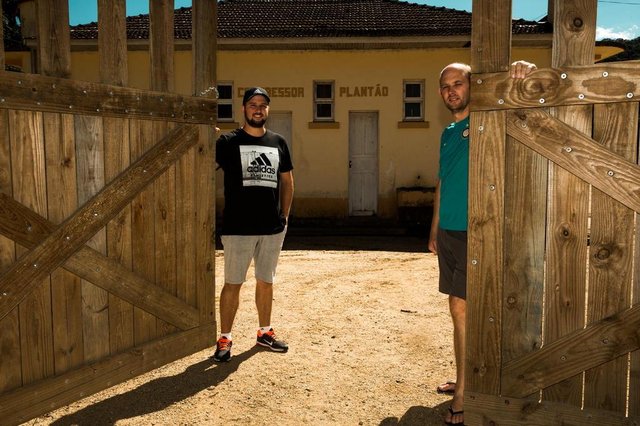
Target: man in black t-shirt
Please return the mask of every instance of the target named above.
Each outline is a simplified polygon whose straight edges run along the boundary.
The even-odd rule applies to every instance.
[[[285,139],[280,135],[266,129],[265,124],[268,117],[270,99],[268,93],[260,87],[254,87],[246,90],[243,100],[244,123],[242,127],[220,137],[216,144],[216,161],[224,173],[224,191],[225,201],[221,234],[225,263],[225,282],[220,297],[220,318],[221,332],[213,359],[218,362],[230,360],[232,343],[231,330],[239,304],[239,294],[251,261],[254,260],[256,285],[255,299],[258,312],[259,326],[257,333],[257,344],[278,352],[285,352],[289,349],[286,343],[277,339],[270,323],[273,295],[273,286],[278,258],[284,241],[294,189],[291,158]]]

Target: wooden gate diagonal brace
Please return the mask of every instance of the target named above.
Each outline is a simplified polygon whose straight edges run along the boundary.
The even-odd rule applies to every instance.
[[[38,284],[44,278],[85,245],[87,241],[123,209],[135,196],[179,159],[198,141],[198,127],[194,125],[180,125],[173,130],[126,170],[105,187],[59,226],[35,247],[16,262],[0,277],[0,320],[4,317],[24,299]]]
[[[77,368],[59,375],[50,377],[0,395],[0,416],[4,424],[20,424],[42,414],[71,403],[105,388],[105,384],[112,386],[198,351],[211,346],[215,337],[215,326],[208,324],[180,333],[176,333],[123,352]],[[210,361],[205,360],[197,364],[197,368],[202,368],[202,377],[207,377],[206,370],[210,365]]]
[[[541,349],[518,358],[503,365],[501,394],[516,397],[524,397],[614,359],[629,352],[637,350],[640,346],[640,305],[628,309],[617,314],[594,323],[585,328],[569,334],[551,343],[543,345]]]
[[[523,79],[514,79],[506,72],[473,74],[471,80],[470,108],[472,112],[491,110],[495,110],[593,104],[631,102],[640,102],[640,61],[626,61],[624,62],[557,68],[547,68],[536,70]]]
[[[86,280],[183,330],[195,327],[199,322],[199,311],[163,289],[153,284],[134,272],[128,269],[115,260],[104,256],[88,246],[84,246],[67,260],[63,267],[67,270]],[[13,199],[6,194],[0,193],[0,233],[27,248],[33,248],[50,234],[56,228],[54,224]]]
[[[35,74],[28,74],[0,71],[0,108],[64,113],[125,118],[133,118],[213,125],[217,115],[217,100],[211,98],[186,96],[164,92],[145,90],[106,84],[51,77]]]
[[[507,133],[522,143],[635,211],[640,213],[640,166],[628,161],[624,157],[612,152],[594,140],[566,124],[551,116],[546,112],[539,109],[509,111],[507,115]]]

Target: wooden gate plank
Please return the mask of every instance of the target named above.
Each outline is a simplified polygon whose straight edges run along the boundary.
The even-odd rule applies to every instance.
[[[46,156],[47,196],[48,216],[53,223],[59,224],[77,209],[75,141],[73,131],[73,117],[66,114],[52,113],[43,113]],[[56,373],[61,373],[81,364],[84,359],[82,324],[82,304],[81,283],[78,277],[64,270],[56,270],[51,274],[52,296],[52,316],[54,339],[54,360]],[[65,78],[69,77],[71,64],[68,15],[68,6],[66,0],[50,0],[36,2],[38,33],[46,36],[38,37],[38,53],[40,61],[40,71],[43,75]]]
[[[636,306],[596,322],[583,329],[568,333],[553,342],[547,343],[538,351],[518,358],[504,365],[503,386],[503,395],[518,397],[522,397],[570,378],[581,372],[598,366],[614,359],[640,347],[640,336],[638,332],[640,325],[640,306]]]
[[[506,398],[493,395],[480,394],[470,392],[465,400],[466,407],[465,414],[465,423],[475,425],[526,426],[552,425],[578,426],[597,426],[640,425],[640,418],[627,418],[623,415],[602,410],[577,408],[569,405],[545,401],[533,401],[529,399]],[[471,411],[468,415],[467,410]]]
[[[546,221],[546,189],[548,185],[548,162],[544,157],[510,137],[507,142],[506,160],[506,174],[509,178],[505,190],[505,278],[503,292],[503,346],[502,359],[506,362],[540,348],[542,344],[542,308],[541,303],[544,285],[545,231]]]
[[[539,69],[528,75],[526,79],[514,79],[504,73],[485,73],[473,76],[471,91],[471,111],[511,109],[516,108],[562,106],[628,102],[637,103],[640,98],[640,75],[638,71],[640,61],[624,61],[625,62],[599,64],[586,66],[558,66],[553,68]]]
[[[595,188],[592,193],[588,303],[587,324],[612,315],[631,306],[632,265],[633,263],[635,212]],[[630,161],[637,159],[637,137],[638,113],[637,104],[621,104],[596,105],[594,111],[594,138],[611,151]],[[585,373],[585,383],[584,406],[615,411],[622,414],[626,412],[628,367],[628,357],[619,357],[618,359]]]
[[[54,373],[54,367],[52,350],[53,344],[50,301],[51,295],[48,273],[34,278],[30,284],[30,291],[6,309],[6,315],[20,304],[18,311],[20,327],[20,348],[23,385],[45,377]],[[14,187],[13,192],[15,197],[42,215],[46,215],[46,185],[42,114],[38,113],[11,111],[10,116],[11,161]],[[17,248],[17,258],[28,256],[23,248]],[[0,289],[0,297],[13,290],[14,286]],[[6,270],[10,272],[16,263]],[[0,301],[4,301],[5,296]]]
[[[470,120],[468,254],[466,324],[465,390],[494,394],[500,394],[502,308],[502,287],[504,276],[504,202],[505,167],[505,143],[506,139],[505,116],[503,112],[473,113]],[[511,0],[474,0],[472,18],[472,47],[472,71],[477,72],[508,71],[511,40]]]
[[[214,124],[216,115],[216,100],[110,85],[29,74],[0,71],[0,108],[38,111],[114,117],[128,119],[132,118],[187,123]]]
[[[107,386],[112,386],[208,347],[211,335],[216,334],[211,325],[206,325],[181,333],[173,334],[140,347],[101,360],[81,367],[59,376],[50,377],[35,384],[0,395],[0,418],[9,425],[21,423],[57,408],[64,406],[103,389]]]
[[[103,83],[126,87],[128,79],[128,73],[126,27],[126,9],[125,0],[98,0],[98,50],[100,65],[100,78]],[[129,126],[129,120],[103,116],[104,152],[104,167],[105,181],[110,182],[130,165]],[[114,294],[109,294],[109,344],[111,353],[117,353],[134,345],[133,330],[133,305]],[[110,258],[130,269],[132,268],[131,234],[131,208],[129,204],[111,221],[107,224],[107,253]]]
[[[48,216],[53,223],[58,224],[73,213],[78,207],[76,189],[76,160],[73,127],[73,118],[69,115],[44,113],[47,165],[47,176]],[[56,373],[61,373],[81,364],[84,358],[82,327],[82,299],[80,279],[67,271],[57,270],[51,274],[52,288],[52,312],[54,336],[54,356]]]
[[[564,169],[550,164],[551,181],[548,224],[547,280],[545,290],[545,311],[544,344],[553,342],[564,335],[584,326],[587,247],[587,228],[590,186]],[[593,64],[597,0],[555,0],[552,67]],[[578,406],[582,404],[582,374],[543,391],[543,399],[553,401],[559,401]],[[559,108],[550,112],[560,120],[566,122],[579,131],[591,135],[591,107],[576,106]]]
[[[507,130],[509,134],[569,172],[611,196],[636,212],[640,212],[640,166],[627,160],[623,157],[608,150],[589,137],[569,126],[555,119],[543,111],[539,110],[520,110],[516,112],[511,111],[507,113]]]
[[[156,258],[155,267],[156,284],[173,294],[177,294],[176,283],[176,201],[175,177],[176,172],[174,164],[169,169],[154,181],[154,245],[150,248],[149,253]],[[149,3],[150,35],[150,45],[151,89],[164,92],[174,92],[174,0],[157,0]],[[172,126],[166,122],[153,122],[154,140],[160,139]],[[170,325],[162,321],[157,321],[158,335],[165,335],[175,331]]]
[[[198,311],[194,308],[148,281],[137,275],[113,258],[107,258],[92,248],[85,246],[72,255],[63,266],[67,270],[96,285],[166,321],[183,329],[194,328],[198,323]],[[26,248],[34,247],[56,229],[56,225],[35,213],[6,195],[0,193],[0,233],[7,236]]]
[[[18,310],[14,308],[0,323],[0,368],[0,393],[12,389],[21,385],[21,369],[17,367],[20,365],[20,350]],[[12,179],[11,156],[9,125],[9,111],[0,111],[0,194],[6,194],[12,197]],[[4,271],[15,261],[16,251],[15,244],[11,240],[0,236],[0,271]],[[3,47],[0,42],[0,52],[3,52]]]
[[[640,351],[631,352],[630,359],[629,396],[628,411],[630,416],[640,416]],[[636,227],[634,259],[634,276],[632,286],[632,293],[633,291],[632,302],[633,306],[640,304],[640,233]],[[640,138],[640,123],[636,123],[636,138]],[[640,224],[640,214],[636,213],[636,224]],[[640,110],[640,104],[636,104],[636,109]],[[640,162],[640,157],[635,160]]]
[[[154,246],[154,228],[153,185],[142,190],[135,198],[132,208],[132,247],[133,269],[136,273],[150,282],[155,283],[155,271],[154,258],[151,251]],[[130,124],[131,136],[131,154],[133,160],[143,156],[145,152],[153,147],[152,122],[138,120],[131,120]],[[143,310],[134,306],[134,343],[138,345],[151,340],[156,336],[156,319]]]
[[[77,164],[78,184],[77,188],[79,203],[84,204],[98,193],[104,186],[104,154],[102,120],[98,117],[76,115],[75,120],[75,129]],[[109,353],[109,300],[107,292],[88,281],[82,280],[82,300],[84,345],[85,361],[93,361],[101,358]],[[106,236],[105,229],[101,228],[86,244],[106,256]]]
[[[181,155],[193,145],[197,139],[197,128],[189,125],[183,125],[178,127],[111,183],[67,220],[40,244],[24,256],[0,277],[0,318],[2,318],[34,288],[36,281],[47,275],[81,247],[93,235],[121,210],[133,197],[168,167],[179,159]]]
[[[200,125],[198,142],[194,166],[196,181],[196,216],[195,220],[196,240],[196,259],[197,271],[196,275],[197,297],[202,323],[215,323],[215,280],[214,267],[215,249],[214,245],[215,223],[215,173],[214,166],[215,132],[213,127]],[[217,26],[217,5],[216,0],[193,0],[193,47],[194,89],[195,93],[203,93],[210,87],[215,85],[216,77]],[[213,343],[216,339],[215,332],[211,337]]]

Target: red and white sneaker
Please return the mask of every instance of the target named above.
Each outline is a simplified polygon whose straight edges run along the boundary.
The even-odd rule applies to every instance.
[[[217,342],[216,349],[213,359],[216,362],[228,362],[231,358],[231,353],[232,341],[225,337],[221,337]]]

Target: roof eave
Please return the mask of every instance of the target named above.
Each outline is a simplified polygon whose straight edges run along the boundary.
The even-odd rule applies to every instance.
[[[371,50],[382,49],[458,48],[470,47],[471,37],[467,35],[458,36],[417,36],[395,37],[305,37],[283,38],[218,38],[217,43],[218,50],[348,50],[367,49]],[[512,46],[517,47],[538,47],[551,48],[552,34],[522,34],[512,36]],[[72,51],[93,51],[97,49],[97,39],[76,39],[71,41]],[[128,39],[128,50],[147,50],[150,42],[146,39]],[[191,46],[191,40],[178,39],[174,41],[176,50],[189,50]]]
[[[462,34],[462,36],[436,36],[432,37],[426,36],[386,37],[332,37],[278,38],[218,38],[218,50],[342,50],[365,49],[405,49],[451,47],[464,47],[469,45],[470,37]]]
[[[517,34],[512,36],[512,47],[524,47],[551,48],[552,46],[553,34],[549,33],[543,34]]]

